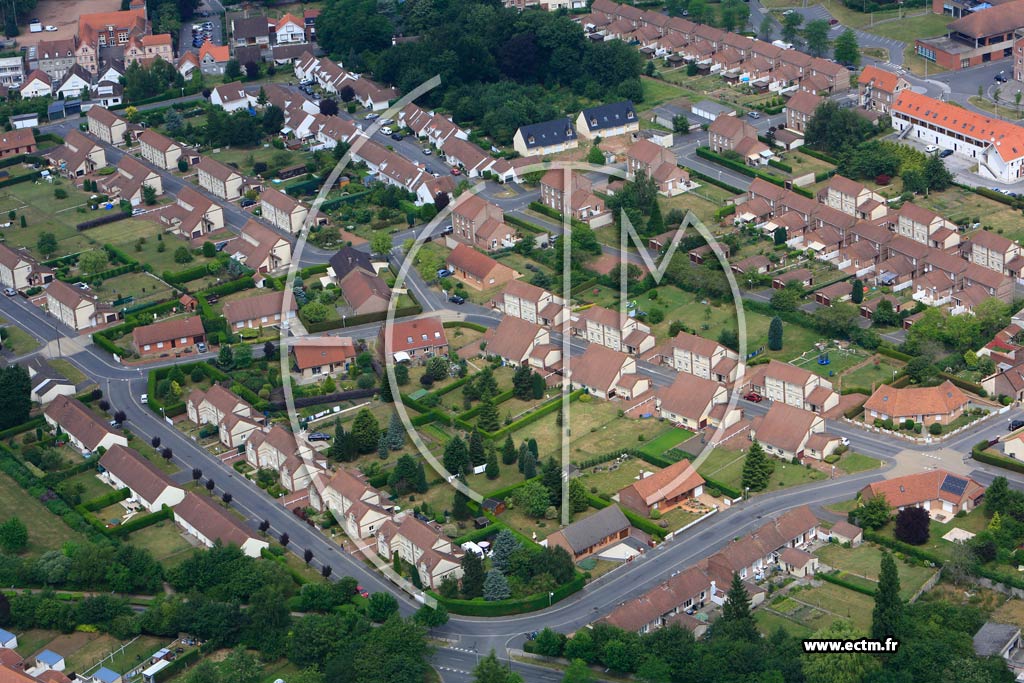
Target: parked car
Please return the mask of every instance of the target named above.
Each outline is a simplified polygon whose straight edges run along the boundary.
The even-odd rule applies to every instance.
[[[432,150],[430,148],[426,148],[422,150],[423,154],[429,156],[432,154]]]
[[[1007,78],[1004,71],[1001,71],[995,75],[994,80],[1000,83],[1007,83]]]
[[[937,151],[939,149],[937,145],[927,145],[925,148],[926,153],[933,153]]]
[[[391,136],[392,140],[400,141],[404,139],[404,136],[400,133],[395,132]]]
[[[850,442],[849,438],[845,437],[841,437],[840,441],[842,446],[849,446]]]
[[[449,277],[453,274],[450,270],[446,268],[442,268],[437,271],[437,278],[440,279],[447,277]]]
[[[365,115],[365,120],[371,121],[376,119],[379,118],[379,114],[371,112],[372,113]]]
[[[837,19],[833,18],[829,21],[830,26],[834,26],[840,23],[839,22]]]
[[[1024,428],[1024,420],[1012,420],[1009,424],[1009,431],[1015,431],[1019,429]]]
[[[451,175],[455,176],[459,176],[461,175],[461,171],[459,168],[455,167],[450,170]]]
[[[446,235],[454,233],[453,232],[453,226],[450,224],[443,228],[440,234],[442,235]]]
[[[55,32],[58,30],[56,26],[52,25],[46,25],[44,30],[47,32]]]
[[[256,204],[255,200],[246,198],[241,201],[241,207],[245,208]]]
[[[747,115],[751,118],[754,119],[759,119],[761,115],[760,114],[759,112],[755,111],[749,111]]]
[[[17,295],[17,291],[13,288],[9,287],[5,287],[3,291],[4,295],[9,296],[7,297],[12,297]]]
[[[369,594],[363,586],[357,585],[356,589],[356,593],[360,595],[360,596],[364,598],[368,598]]]
[[[381,133],[387,136],[388,136],[392,135],[393,131],[391,127],[389,126],[383,126],[380,130]]]
[[[76,282],[73,286],[79,289],[84,291],[88,291],[90,289],[88,284],[87,284],[83,282]]]
[[[449,301],[458,305],[461,305],[465,303],[466,299],[459,295],[453,295],[449,297]]]
[[[322,432],[314,432],[308,435],[307,440],[311,442],[316,441],[328,441],[332,438],[330,434]]]
[[[756,392],[750,392],[743,396],[745,400],[757,403],[761,402],[764,398]]]
[[[199,353],[204,353],[207,351],[207,345],[203,342],[198,342],[196,346]]]
[[[939,155],[940,158],[946,158],[952,155],[955,152],[951,149],[944,149]]]
[[[144,404],[148,404],[148,394],[145,393],[140,395],[140,403]]]

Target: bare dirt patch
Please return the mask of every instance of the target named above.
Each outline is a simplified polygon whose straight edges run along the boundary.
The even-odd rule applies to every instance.
[[[74,0],[73,4],[66,0],[40,0],[33,13],[22,18],[21,33],[17,38],[19,45],[35,45],[42,40],[52,40],[72,38],[77,34],[79,15],[116,11],[120,9],[120,2],[116,0]],[[38,18],[43,26],[50,25],[56,26],[58,30],[54,32],[29,33],[28,22],[34,18]]]

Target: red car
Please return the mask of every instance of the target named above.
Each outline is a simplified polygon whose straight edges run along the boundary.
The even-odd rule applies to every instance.
[[[450,172],[451,172],[451,175],[457,176],[461,175],[461,170],[458,168],[452,168]]]
[[[369,594],[361,585],[357,585],[356,590],[357,594],[364,598],[368,598]]]
[[[757,403],[761,402],[764,398],[755,392],[750,392],[743,397],[745,400]]]

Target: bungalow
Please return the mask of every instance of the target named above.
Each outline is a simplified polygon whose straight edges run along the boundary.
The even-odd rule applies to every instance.
[[[790,282],[796,282],[805,288],[813,285],[813,273],[807,269],[801,268],[780,274],[774,277],[772,281],[772,287],[775,289],[782,289]]]
[[[665,468],[642,478],[619,490],[618,494],[620,504],[646,518],[656,509],[662,515],[702,495],[705,481],[688,460],[681,460]]]
[[[289,344],[289,349],[294,361],[294,367],[304,381],[333,375],[346,370],[350,362],[358,353],[351,337],[342,337],[326,336],[324,337],[306,337],[295,339]]]
[[[650,378],[637,374],[636,359],[623,353],[592,343],[579,358],[573,359],[568,369],[568,378],[574,386],[586,389],[588,393],[604,399],[619,397],[630,399],[650,390]]]
[[[366,482],[364,475],[358,470],[339,469],[328,479],[323,474],[316,478],[314,486],[310,488],[310,498],[311,506],[318,510],[329,511],[341,522],[348,537],[353,540],[374,538],[383,524],[391,519],[390,507],[387,496]]]
[[[771,270],[772,264],[769,258],[762,254],[758,254],[740,260],[730,265],[732,271],[739,275],[763,275],[767,273]]]
[[[849,543],[853,547],[858,547],[863,541],[863,529],[844,520],[838,520],[828,531],[828,540],[843,544]]]
[[[648,327],[633,318],[600,306],[592,306],[577,314],[573,314],[571,321],[571,329],[574,336],[582,337],[592,344],[597,344],[618,351],[623,351],[630,354],[640,354],[654,347],[655,341]]]
[[[593,192],[591,181],[584,174],[563,169],[551,169],[545,173],[540,182],[541,200],[544,205],[563,214],[567,213],[573,219],[586,223],[593,229],[612,223],[613,218],[612,212],[606,208],[604,201]],[[569,191],[565,189],[568,181]]]
[[[140,148],[143,158],[158,168],[166,170],[171,170],[177,168],[178,162],[182,155],[182,146],[177,142],[148,128],[139,136]]]
[[[786,460],[800,462],[807,457],[821,460],[833,453],[840,444],[840,438],[825,433],[825,420],[818,414],[781,403],[773,403],[766,414],[753,420],[749,433],[749,439],[758,441],[767,453]]]
[[[986,621],[974,635],[972,641],[973,649],[977,657],[990,659],[996,657],[1001,658],[1010,671],[1018,678],[1024,673],[1024,663],[1021,650],[1021,629],[1015,625]]]
[[[705,634],[708,626],[693,615],[696,611],[703,608],[711,598],[719,592],[715,584],[701,566],[693,566],[673,576],[641,596],[621,604],[600,621],[630,632],[648,633],[663,627],[677,624],[690,631],[698,638]]]
[[[722,385],[714,381],[687,374],[680,374],[669,387],[658,389],[655,404],[659,417],[688,429],[695,430],[703,429],[708,426],[726,428],[735,424],[742,416],[742,411],[736,408],[728,410],[729,391]]]
[[[94,413],[89,408],[73,397],[60,396],[53,400],[43,411],[44,419],[55,432],[66,434],[70,443],[84,453],[92,453],[101,450],[107,450],[116,445],[127,446],[127,440],[124,435],[111,429],[108,424]]]
[[[342,295],[355,314],[360,315],[382,313],[388,310],[392,294],[391,288],[382,278],[375,274],[359,268],[350,270],[339,282]]]
[[[568,315],[568,309],[564,304],[564,300],[541,288],[520,280],[511,280],[505,288],[492,302],[493,307],[506,316],[520,318],[529,322],[548,327],[557,327],[563,325]]]
[[[243,192],[243,179],[240,173],[234,169],[209,157],[204,156],[195,167],[198,173],[198,182],[201,188],[222,199],[230,201],[241,197]]]
[[[217,425],[219,441],[227,448],[237,448],[243,445],[247,438],[261,427],[261,420],[255,409],[246,401],[222,386],[214,384],[207,390],[194,389],[189,395],[186,401],[186,412],[189,420],[198,425]]]
[[[89,133],[106,143],[117,146],[125,143],[125,135],[128,129],[126,120],[102,107],[94,106],[87,111],[87,121]]]
[[[25,154],[32,154],[36,152],[36,142],[33,129],[15,129],[0,134],[0,159]]]
[[[629,539],[634,543],[643,546],[649,545],[650,541],[646,534],[632,527],[622,510],[614,503],[596,513],[552,533],[541,544],[547,547],[560,547],[567,551],[574,561],[578,562]]]
[[[391,325],[382,326],[378,341],[378,347],[383,358],[398,362],[425,359],[438,355],[448,354],[448,342],[443,325],[438,318],[430,316],[411,320],[396,321]]]
[[[188,492],[184,500],[174,507],[173,515],[175,523],[182,527],[185,531],[207,547],[212,547],[218,542],[239,547],[246,556],[254,558],[261,558],[262,551],[269,547],[269,543],[253,534],[219,505],[193,492]]]
[[[294,319],[297,308],[294,296],[290,291],[286,293],[276,291],[235,300],[228,301],[223,308],[223,315],[231,330],[250,329],[260,330],[266,327],[275,327],[281,324],[282,320],[287,321]]]
[[[897,477],[869,484],[860,490],[858,496],[861,501],[866,502],[878,496],[884,496],[888,504],[895,509],[900,510],[910,507],[921,507],[936,515],[941,514],[945,516],[947,521],[960,511],[971,511],[980,503],[986,490],[984,486],[970,477],[954,474],[942,469],[929,471]]]
[[[817,413],[825,413],[838,405],[839,396],[833,389],[832,384],[820,376],[805,369],[772,359],[769,363],[758,367],[748,376],[745,387],[774,402],[780,402],[798,408]]]
[[[250,218],[242,228],[240,236],[230,242],[228,249],[234,259],[259,273],[270,273],[287,267],[290,263],[292,255],[290,242],[275,232]]]
[[[785,548],[779,555],[779,564],[784,571],[798,578],[802,578],[813,575],[817,572],[819,562],[817,557],[803,550],[795,548]]]
[[[309,487],[314,476],[325,469],[326,462],[306,439],[297,436],[280,425],[275,424],[268,429],[253,432],[245,442],[245,457],[248,464],[257,470],[267,469],[278,473],[281,486],[292,493]]]
[[[188,352],[197,344],[205,342],[205,332],[201,316],[191,316],[186,318],[174,318],[159,322],[134,328],[132,332],[132,347],[140,356],[155,355],[165,355],[172,351],[177,355],[183,351]]]
[[[99,303],[96,296],[78,287],[74,287],[60,280],[53,280],[46,289],[46,308],[48,312],[62,323],[75,330],[81,330],[117,320],[117,314],[109,305]]]
[[[101,478],[116,489],[128,488],[131,494],[130,501],[137,503],[150,512],[158,512],[163,506],[174,507],[185,498],[185,490],[175,485],[164,472],[134,450],[120,445],[114,445],[107,450],[100,459]]]
[[[462,575],[461,560],[463,551],[452,543],[441,531],[436,524],[421,521],[407,512],[402,512],[382,524],[376,535],[377,554],[389,561],[396,555],[414,567],[418,574],[420,582],[425,588],[437,589],[445,578],[459,579]]]
[[[447,257],[447,268],[453,273],[453,277],[470,287],[477,290],[483,290],[502,285],[521,276],[518,272],[469,246],[459,243]]]
[[[31,400],[45,406],[59,396],[74,396],[76,392],[76,385],[58,371],[45,359],[40,356],[36,356],[25,361],[24,365],[28,371],[31,383],[31,391],[30,396]]]
[[[296,235],[301,229],[308,215],[308,209],[295,199],[273,187],[267,187],[260,195],[261,216],[277,228]]]
[[[241,83],[229,83],[220,85],[212,89],[210,96],[210,103],[223,109],[228,112],[231,112],[243,109],[248,109],[255,106],[257,100],[254,96],[247,94]]]
[[[714,341],[685,332],[680,332],[668,341],[666,352],[662,357],[662,362],[678,372],[692,375],[717,382],[733,382],[736,378],[736,373],[739,366],[737,353]]]
[[[546,156],[577,148],[579,139],[571,121],[567,119],[557,119],[550,121],[527,125],[519,128],[513,137],[513,147],[522,157],[533,156]]]
[[[935,387],[914,387],[898,388],[883,384],[877,388],[864,405],[866,421],[878,419],[884,420],[890,419],[895,423],[901,423],[909,420],[927,427],[932,424],[948,425],[961,415],[970,404],[970,400],[961,390],[948,380]]]
[[[465,193],[458,203],[452,209],[452,228],[451,239],[488,251],[514,246],[518,239],[517,232],[504,221],[504,213],[500,207],[473,193]]]
[[[162,177],[153,170],[139,161],[133,156],[126,154],[119,161],[115,173],[101,178],[98,182],[98,189],[112,198],[127,201],[134,207],[138,206],[144,202],[144,188],[151,188],[157,196],[163,194]]]
[[[638,132],[639,128],[639,119],[631,101],[626,100],[582,110],[576,120],[576,127],[579,137],[590,140],[599,137],[603,139]]]

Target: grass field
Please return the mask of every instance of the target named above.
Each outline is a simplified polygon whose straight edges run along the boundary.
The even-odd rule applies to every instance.
[[[94,288],[95,293],[103,300],[113,301],[125,297],[133,297],[135,305],[151,301],[160,301],[168,299],[173,293],[173,289],[168,285],[151,274],[143,272],[127,273],[104,281],[101,288]]]
[[[666,451],[675,447],[694,436],[692,432],[681,428],[671,427],[656,438],[640,447],[640,450],[651,455],[661,455]]]
[[[986,530],[989,521],[981,509],[977,509],[963,517],[953,519],[948,523],[942,523],[932,520],[930,524],[930,535],[928,540],[925,544],[918,546],[920,550],[935,555],[943,560],[948,560],[951,556],[955,547],[953,543],[943,540],[941,537],[956,527],[976,534]],[[894,523],[891,522],[878,531],[890,538],[894,537]],[[1007,566],[1000,569],[1009,569]]]
[[[0,317],[0,326],[3,326],[6,331],[6,338],[3,343],[3,347],[15,356],[19,356],[33,351],[40,347],[40,343],[28,333],[16,325],[9,324],[6,319]]]
[[[76,385],[86,381],[88,379],[84,373],[66,359],[58,358],[48,360],[49,364],[56,370],[62,374],[70,381]]]
[[[957,223],[965,223],[976,219],[982,225],[998,232],[1001,228],[1009,239],[1018,239],[1022,233],[1018,214],[1011,207],[960,188],[954,187],[941,192],[932,193],[927,197],[917,197],[915,202],[944,216]]]
[[[83,214],[76,209],[86,206],[90,194],[75,189],[69,182],[63,182],[52,184],[36,182],[19,184],[0,190],[0,212],[4,222],[11,221],[12,227],[4,229],[0,236],[7,245],[14,247],[29,247],[38,257],[43,258],[35,249],[41,232],[52,232],[58,240],[58,251],[52,256],[59,256],[99,246],[87,233],[77,231],[74,225],[106,213],[103,209],[95,212],[85,209]],[[57,199],[54,195],[55,186],[64,189],[68,195],[66,199]],[[20,218],[23,214],[28,224],[25,228],[20,228]],[[16,218],[12,220],[8,217],[8,211],[16,211]]]
[[[121,649],[125,644],[111,636],[98,634],[95,638],[88,641],[73,653],[65,656],[68,669],[84,673],[95,670],[100,664],[120,673],[128,671],[141,663],[166,643],[166,639],[147,636],[140,637],[122,650]]]
[[[814,348],[789,362],[794,365],[825,377],[832,377],[866,360],[867,356],[855,350],[846,351],[833,348],[828,350],[829,363],[825,366],[818,363],[819,352]]]
[[[811,620],[816,630],[838,619],[849,620],[857,630],[866,633],[870,629],[871,619],[874,602],[871,597],[833,584],[823,583],[822,585],[797,592],[791,591],[789,596],[798,604],[802,603],[812,606],[822,613]]]
[[[878,468],[881,464],[879,460],[865,455],[853,452],[846,452],[836,464],[837,468],[843,470],[847,475]]]
[[[925,77],[945,72],[948,70],[933,62],[926,60],[917,54],[913,44],[909,44],[904,50],[903,66],[916,75]]]
[[[845,387],[859,387],[870,389],[875,385],[892,381],[894,372],[902,368],[903,364],[897,361],[876,355],[872,363],[840,376],[838,383],[840,388]]]
[[[884,22],[864,29],[868,32],[883,37],[907,42],[909,36],[916,38],[930,38],[947,34],[947,25],[951,19],[948,15],[934,14],[930,13]]]
[[[837,544],[827,544],[816,553],[822,563],[831,567],[867,580],[877,585],[882,554],[880,549],[870,544],[864,544],[856,548],[845,548]],[[897,567],[900,579],[900,594],[902,599],[907,600],[934,574],[935,570],[927,567],[912,566],[897,559]]]
[[[700,474],[737,489],[741,489],[742,470],[745,456],[745,452],[716,447],[698,468]],[[826,475],[822,472],[776,459],[774,472],[771,476],[766,492],[786,487],[824,479]]]
[[[155,559],[167,568],[173,567],[188,557],[193,547],[185,540],[177,526],[171,520],[166,520],[136,532],[130,535],[129,540],[132,545],[149,550]]]
[[[71,530],[58,516],[51,513],[37,500],[31,497],[12,479],[4,474],[0,474],[0,519],[5,520],[17,516],[26,526],[29,534],[29,543],[28,552],[33,555],[38,555],[50,550],[59,549],[65,541],[81,541],[83,536]]]
[[[643,103],[637,106],[637,111],[645,111],[653,108],[671,100],[681,97],[685,94],[683,89],[666,82],[647,77],[641,77],[641,82],[643,87],[644,99]]]
[[[82,501],[89,501],[99,497],[110,493],[113,489],[104,483],[99,479],[94,471],[89,471],[74,475],[66,481],[73,485],[81,485],[82,489],[81,496]]]
[[[99,227],[89,231],[89,236],[100,244],[111,244],[121,249],[131,258],[151,265],[155,274],[161,275],[165,272],[177,272],[210,260],[200,256],[194,256],[194,260],[185,264],[179,264],[174,259],[174,254],[178,247],[187,246],[184,240],[166,236],[158,240],[163,228],[154,221],[136,218],[117,222],[113,224]],[[142,250],[135,250],[138,243]],[[161,245],[165,248],[159,251]]]

